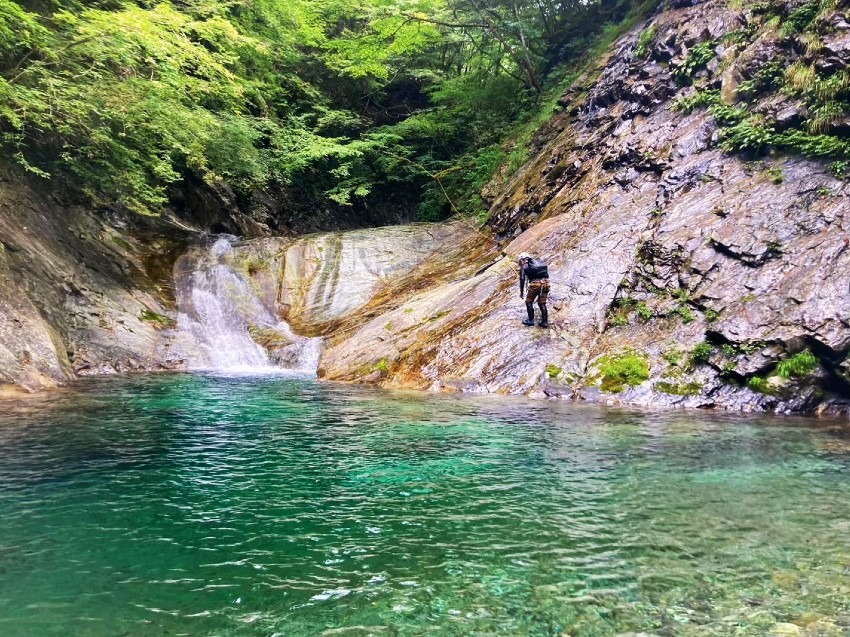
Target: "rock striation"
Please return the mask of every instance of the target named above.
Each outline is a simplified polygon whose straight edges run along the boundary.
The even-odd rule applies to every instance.
[[[763,3],[678,1],[616,42],[607,56],[572,85],[560,100],[561,110],[535,135],[532,160],[505,184],[491,183],[485,192],[495,193],[487,224],[478,229],[463,221],[238,242],[228,254],[226,264],[246,280],[262,307],[303,336],[325,338],[317,374],[324,379],[443,391],[490,392],[607,402],[789,412],[850,413],[850,227],[847,179],[830,162],[751,147],[732,155],[723,121],[761,77],[779,59],[827,73],[846,72],[850,39],[844,1],[826,5],[816,20],[824,26],[815,46],[780,42],[776,20],[765,19]],[[25,200],[0,204],[0,237],[18,237],[0,249],[0,344],[0,379],[34,389],[76,374],[182,366],[169,325],[171,295],[151,266],[174,261],[148,258],[186,242],[186,231],[168,231],[148,244],[121,244],[114,230],[128,220],[107,220],[55,205],[30,190]],[[518,294],[515,255],[527,251],[547,261],[551,277],[550,330],[521,326],[525,308]],[[798,129],[811,114],[793,94],[770,90],[746,106],[771,135]],[[256,325],[251,337],[271,351],[282,340]],[[827,122],[837,139],[847,135],[846,122]],[[710,109],[700,105],[706,90],[717,96]],[[11,227],[11,207],[26,232]],[[787,11],[799,11],[805,3],[789,0]]]
[[[341,338],[332,338],[321,363],[324,376],[338,380],[377,379],[382,385],[541,395],[621,402],[755,410],[847,412],[850,329],[848,182],[833,175],[827,163],[788,155],[734,156],[722,151],[716,118],[702,108],[688,114],[676,106],[695,91],[693,84],[719,88],[756,71],[774,47],[768,31],[742,50],[723,44],[755,20],[749,6],[719,1],[680,3],[682,8],[667,10],[619,41],[596,79],[586,78],[561,101],[566,109],[538,134],[536,157],[515,176],[492,206],[489,221],[492,238],[475,235],[457,253],[451,277],[412,280],[393,305]],[[549,262],[553,286],[549,331],[521,327],[523,305],[517,296],[512,256],[527,250]],[[839,25],[826,36],[829,64],[842,64],[850,31],[841,27],[840,9],[825,19]],[[700,45],[710,58],[688,83],[677,73]],[[776,102],[755,107],[772,110],[777,121],[802,117],[798,105]],[[502,247],[507,257],[491,263]]]
[[[55,386],[77,376],[164,368],[163,355],[173,308],[170,265],[185,247],[191,230],[163,220],[149,223],[137,217],[105,216],[78,206],[60,203],[32,182],[8,172],[0,175],[0,394],[15,388],[32,391]]]

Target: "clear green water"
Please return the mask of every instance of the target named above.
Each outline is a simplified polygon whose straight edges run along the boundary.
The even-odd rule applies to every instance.
[[[542,635],[605,636],[634,632],[662,635],[768,635],[777,622],[799,622],[810,635],[847,635],[850,611],[850,429],[820,421],[677,411],[646,412],[559,403],[382,392],[298,380],[161,375],[84,382],[65,392],[0,407],[0,636],[70,636]]]

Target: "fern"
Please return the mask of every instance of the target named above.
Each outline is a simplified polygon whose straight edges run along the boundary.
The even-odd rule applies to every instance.
[[[817,359],[811,351],[806,350],[780,362],[777,367],[777,374],[783,378],[799,378],[811,374],[817,366]]]
[[[684,62],[672,73],[680,80],[686,80],[690,78],[716,56],[716,42],[710,40],[701,43],[690,49]]]
[[[757,118],[752,117],[722,130],[721,147],[728,151],[745,151],[760,152],[770,145],[774,139],[773,130]]]

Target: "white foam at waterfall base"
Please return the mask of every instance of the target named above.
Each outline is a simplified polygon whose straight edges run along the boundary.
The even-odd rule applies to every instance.
[[[286,322],[280,321],[275,329],[278,333],[293,340],[292,344],[276,350],[272,358],[278,369],[286,369],[294,372],[314,374],[318,367],[323,340],[320,336],[312,338],[299,336],[294,333]]]
[[[233,250],[234,237],[221,237],[206,249],[199,248],[182,257],[187,260],[186,266],[179,269],[176,278],[178,313],[179,348],[189,370],[231,374],[315,374],[320,356],[322,339],[303,337],[295,334],[285,322],[279,320],[262,302],[246,277],[229,265],[228,260]],[[249,326],[279,337],[280,342],[289,344],[275,349],[273,357],[250,335]]]

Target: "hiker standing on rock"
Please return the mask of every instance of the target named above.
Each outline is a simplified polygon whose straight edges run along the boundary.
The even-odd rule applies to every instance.
[[[533,304],[536,298],[541,312],[541,317],[537,325],[539,327],[548,328],[548,311],[546,305],[550,288],[547,265],[541,261],[534,259],[529,253],[523,252],[517,257],[520,265],[520,291],[521,299],[524,295],[528,315],[527,319],[522,321],[523,325],[530,326],[535,325]],[[528,282],[528,292],[524,290],[526,278]]]

